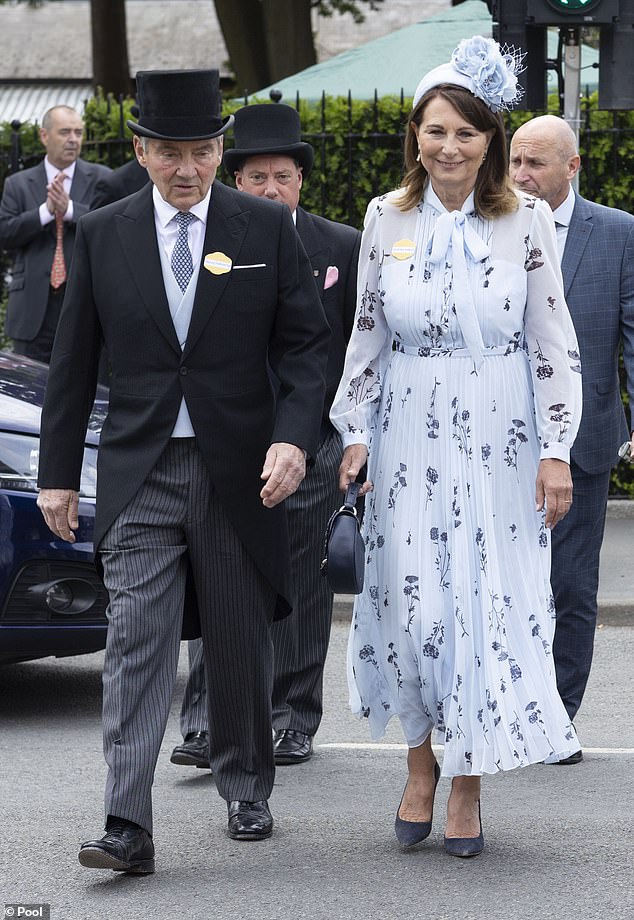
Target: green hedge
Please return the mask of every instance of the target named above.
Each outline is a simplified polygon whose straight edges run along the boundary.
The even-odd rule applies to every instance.
[[[302,203],[309,209],[324,213],[328,217],[361,226],[367,203],[372,196],[399,185],[402,173],[402,136],[411,100],[384,96],[376,101],[351,101],[343,97],[326,97],[324,104],[301,101],[299,108],[304,136],[315,148],[315,168],[302,193]],[[634,212],[634,111],[616,114],[598,110],[596,92],[583,102],[580,144],[583,166],[580,176],[580,192],[596,202]],[[88,100],[85,112],[87,135],[83,155],[88,159],[116,167],[132,157],[131,131],[126,126],[133,100],[128,98],[121,104],[100,94]],[[36,125],[26,123],[20,129],[23,159],[27,162],[39,159],[42,153]],[[0,153],[4,154],[0,169],[0,181],[4,178],[11,135],[10,125],[4,122],[0,127]],[[526,112],[513,112],[507,118],[509,133],[533,115]],[[228,100],[224,114],[228,114],[244,104],[240,100]],[[230,132],[225,142],[230,147],[232,140]],[[549,101],[556,111],[555,96]]]
[[[385,97],[372,101],[351,101],[344,97],[328,97],[318,103],[300,102],[299,106],[303,135],[315,147],[315,166],[302,191],[302,206],[333,219],[361,227],[368,201],[375,195],[399,186],[402,174],[402,139],[411,100]],[[581,193],[592,200],[634,213],[634,112],[612,113],[598,110],[596,93],[583,101],[580,147],[583,165],[579,182]],[[115,167],[132,157],[132,134],[124,123],[131,115],[132,98],[119,102],[99,94],[86,102],[85,117],[87,139],[83,151],[85,158]],[[634,498],[634,466],[621,463],[612,475],[611,494]],[[20,132],[24,160],[39,159],[41,151],[36,125],[24,124]],[[522,123],[533,116],[529,112],[513,112],[506,118],[509,135]],[[6,154],[10,146],[11,128],[7,123],[0,125],[0,151]],[[225,116],[242,106],[244,101],[230,99],[225,105]],[[557,112],[557,100],[554,95],[549,101],[551,110]],[[232,178],[221,170],[219,177],[232,185]],[[4,296],[0,302],[0,323],[4,312]],[[231,131],[224,143],[232,145]]]

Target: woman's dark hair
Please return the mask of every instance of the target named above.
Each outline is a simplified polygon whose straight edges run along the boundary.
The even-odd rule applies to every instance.
[[[479,131],[493,131],[486,157],[477,175],[474,194],[476,210],[482,218],[494,218],[517,210],[518,202],[508,176],[508,154],[504,123],[501,115],[493,112],[484,102],[464,88],[451,84],[441,84],[430,89],[411,112],[408,121],[404,148],[405,160],[404,191],[397,201],[399,209],[405,212],[416,206],[422,198],[428,178],[427,171],[417,158],[419,153],[418,140],[410,123],[420,126],[426,105],[434,98],[443,98],[471,125]]]

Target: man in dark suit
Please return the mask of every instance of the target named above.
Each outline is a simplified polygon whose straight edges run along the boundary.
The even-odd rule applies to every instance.
[[[97,208],[121,199],[139,190],[150,180],[147,172],[134,155],[134,157],[99,180],[96,186],[93,201],[93,208]],[[138,121],[140,108],[136,105],[131,105],[130,112],[133,118]]]
[[[80,158],[84,125],[80,115],[71,107],[60,105],[49,109],[43,117],[39,136],[47,152],[44,160],[35,167],[13,174],[6,179],[0,204],[0,246],[12,252],[13,258],[5,331],[14,341],[14,352],[48,363],[66,285],[66,275],[72,256],[77,220],[91,208],[96,182],[111,172],[107,167],[87,162]]]
[[[209,720],[213,728],[212,764],[218,791],[228,804],[228,834],[234,839],[257,840],[271,835],[273,823],[268,804],[274,777],[271,713],[272,662],[271,621],[290,613],[292,594],[286,513],[282,503],[304,478],[306,456],[316,455],[323,398],[328,328],[308,263],[286,208],[250,198],[213,181],[222,156],[222,137],[232,119],[221,120],[218,70],[139,72],[137,82],[142,116],[132,127],[136,155],[153,180],[136,194],[88,214],[79,224],[73,266],[54,348],[42,422],[39,504],[53,533],[71,542],[77,523],[77,490],[86,423],[95,388],[101,339],[105,341],[111,365],[109,413],[101,434],[94,541],[109,596],[109,625],[104,667],[104,748],[107,764],[105,837],[83,844],[79,856],[82,866],[136,872],[154,871],[151,793],[153,774],[169,711],[178,658],[187,570],[193,573],[209,684]],[[275,400],[270,381],[270,367],[281,383]]]
[[[554,213],[566,299],[579,340],[583,385],[583,411],[580,429],[571,454],[573,501],[571,510],[552,532],[552,583],[557,619],[553,651],[559,692],[572,720],[580,707],[591,668],[596,621],[600,550],[603,538],[611,467],[616,463],[619,446],[631,438],[634,453],[632,426],[628,429],[620,393],[618,363],[622,345],[630,403],[634,407],[634,217],[622,211],[592,203],[575,193],[571,184],[581,165],[574,132],[562,119],[549,115],[532,119],[517,130],[511,141],[510,176],[518,187],[547,201]],[[582,761],[582,751],[558,763],[568,765]]]
[[[316,459],[296,493],[287,500],[293,570],[297,600],[293,615],[273,626],[274,653],[273,724],[275,731],[275,761],[278,766],[302,763],[312,756],[313,740],[322,716],[323,671],[329,640],[334,597],[319,569],[327,520],[341,502],[337,473],[342,454],[341,439],[329,421],[329,412],[342,372],[347,342],[351,332],[356,304],[356,284],[360,231],[310,213],[299,206],[301,187],[313,167],[313,148],[301,139],[300,117],[295,109],[285,105],[257,104],[243,107],[235,113],[234,148],[224,151],[224,165],[235,177],[239,191],[286,204],[293,216],[299,236],[310,259],[314,277],[331,330],[326,387],[319,448]],[[172,752],[172,762],[203,767],[208,764],[208,738],[205,720],[205,685],[201,650],[194,641],[189,647],[190,673],[181,711],[181,729],[185,740]]]
[[[93,202],[93,208],[101,207],[134,193],[144,186],[149,180],[148,174],[135,157],[100,179],[96,186]]]

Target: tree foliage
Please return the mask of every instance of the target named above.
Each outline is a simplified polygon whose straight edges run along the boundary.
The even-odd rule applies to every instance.
[[[365,13],[358,3],[367,3],[371,11],[375,11],[379,9],[384,0],[348,0],[312,0],[312,6],[321,16],[332,16],[334,12],[341,14],[351,13],[354,22],[358,24],[362,23],[365,19]]]

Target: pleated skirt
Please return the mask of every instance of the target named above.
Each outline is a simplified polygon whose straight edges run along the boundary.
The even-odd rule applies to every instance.
[[[420,356],[414,348],[411,353],[395,352],[387,372],[370,445],[369,472],[375,490],[367,496],[363,528],[366,547],[365,589],[355,602],[348,649],[348,674],[351,709],[368,720],[373,739],[381,738],[391,716],[398,715],[409,746],[420,745],[436,727],[444,740],[443,775],[480,775],[570,755],[580,746],[557,691],[552,653],[555,611],[550,586],[550,543],[542,512],[536,510],[535,487],[540,448],[536,427],[529,364],[524,350],[491,349],[477,373],[465,350]]]

